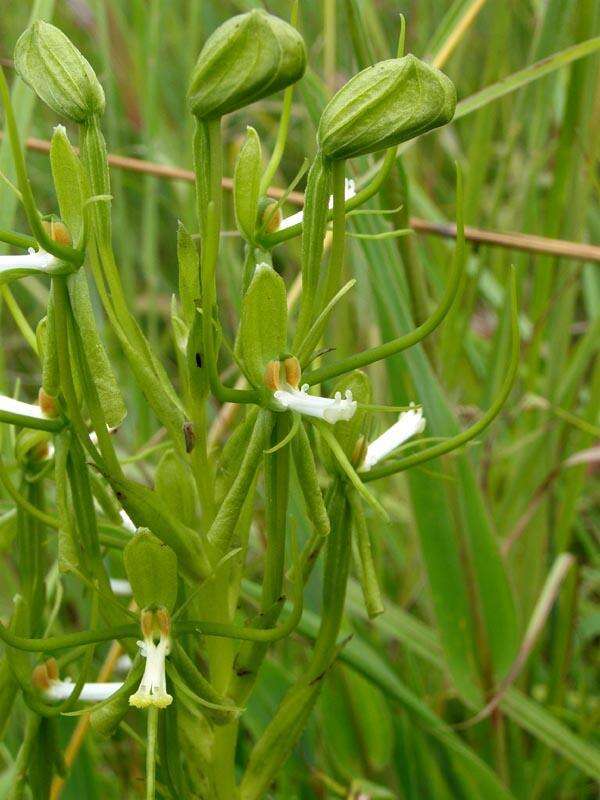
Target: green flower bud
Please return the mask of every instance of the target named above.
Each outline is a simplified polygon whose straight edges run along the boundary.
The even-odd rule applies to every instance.
[[[205,43],[192,74],[188,95],[190,110],[199,119],[214,119],[241,108],[292,84],[302,78],[306,65],[306,51],[302,37],[291,25],[261,10],[255,9],[248,13],[235,16],[220,26]]]
[[[104,92],[90,64],[60,29],[44,21],[37,21],[25,30],[17,42],[14,54],[15,66],[20,76],[36,93],[41,99],[57,113],[79,123],[83,123],[95,114],[103,114],[105,104]]]
[[[329,102],[321,117],[317,137],[320,148],[326,157],[334,160],[348,158],[384,149],[401,143],[449,122],[454,114],[456,103],[456,90],[451,80],[439,70],[410,54],[402,58],[383,61],[358,73]]]

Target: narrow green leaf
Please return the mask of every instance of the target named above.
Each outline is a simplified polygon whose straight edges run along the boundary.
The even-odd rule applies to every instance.
[[[81,271],[69,278],[68,285],[69,295],[72,309],[80,332],[84,350],[91,374],[93,378],[108,427],[117,427],[125,418],[127,411],[115,376],[103,344],[100,339],[94,317],[85,273]]]

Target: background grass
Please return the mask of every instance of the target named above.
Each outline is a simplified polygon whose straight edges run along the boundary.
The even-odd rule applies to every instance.
[[[569,457],[598,445],[600,394],[600,277],[598,263],[471,245],[459,302],[439,331],[426,344],[371,370],[377,403],[423,402],[430,436],[445,436],[482,415],[500,388],[509,342],[503,299],[511,262],[517,267],[521,312],[522,347],[518,383],[498,422],[469,450],[387,482],[380,489],[392,523],[369,519],[387,610],[374,624],[366,622],[357,585],[351,587],[347,625],[354,634],[277,789],[277,798],[354,797],[365,780],[378,786],[372,797],[433,798],[596,798],[600,756],[594,745],[600,708],[598,681],[599,588],[597,449],[571,464]],[[390,218],[354,217],[353,230],[378,233],[414,214],[438,222],[455,217],[454,160],[465,170],[465,221],[472,226],[594,243],[599,240],[598,165],[600,110],[599,58],[590,54],[498,99],[484,97],[479,108],[405,150],[399,167],[373,206],[402,209]],[[441,58],[462,100],[534,63],[600,34],[600,4],[597,0],[465,1],[328,0],[302,3],[299,25],[309,48],[310,71],[295,93],[290,134],[275,185],[285,187],[314,148],[315,120],[330,93],[361,67],[395,53],[399,10],[407,16],[407,49],[420,57]],[[110,152],[191,168],[191,123],[185,107],[186,80],[204,39],[223,19],[262,3],[170,0],[38,0],[34,3],[8,1],[0,18],[0,57],[7,59],[32,13],[50,19],[68,34],[96,68],[107,94],[106,134]],[[131,303],[170,372],[175,372],[169,315],[170,298],[176,287],[176,220],[195,230],[193,190],[189,183],[113,169],[114,237],[119,266]],[[360,282],[336,313],[327,341],[343,353],[402,333],[425,315],[443,289],[452,251],[451,241],[421,235],[402,240],[351,241],[345,271]],[[134,739],[122,731],[111,743],[87,735],[61,797],[140,797],[144,754]],[[274,648],[244,718],[240,762],[303,661],[315,619],[309,611],[302,621],[301,636]],[[2,293],[0,375],[3,392],[34,398],[39,384],[38,359],[19,331],[11,311],[13,295]],[[107,329],[108,343],[130,411],[118,439],[124,454],[135,455],[156,439],[157,427]],[[267,154],[275,141],[281,96],[225,118],[226,174],[230,175],[247,123],[257,128]],[[242,263],[240,239],[224,238],[219,278],[223,320],[231,333],[238,313]],[[524,640],[532,645],[523,669],[491,717],[471,727],[454,728],[472,716],[512,663]],[[47,139],[57,119],[15,80],[16,106],[23,134]],[[528,626],[554,562],[565,551],[575,556],[536,638]],[[0,546],[5,555],[0,600],[3,619],[18,584],[10,546],[14,532],[9,499],[3,498]],[[14,298],[32,328],[45,313],[48,285],[29,278],[14,286]],[[22,735],[22,706],[16,706],[8,725],[1,757],[0,797],[8,795],[13,757]],[[31,153],[28,162],[38,202],[48,212],[55,210],[47,156]],[[276,265],[290,287],[298,273],[299,249],[295,241],[275,251]],[[0,184],[0,226],[25,230],[8,189]],[[74,581],[66,580],[65,629],[78,626],[82,605]],[[261,517],[255,523],[250,561],[260,575]],[[135,462],[136,475],[150,481],[157,456]],[[308,589],[308,607],[317,614],[320,576],[316,574]],[[302,503],[295,491],[291,509],[304,536]],[[289,2],[269,2],[268,10],[288,18]],[[349,166],[359,178],[373,163],[360,158]],[[66,744],[75,723],[64,718],[59,733]],[[1,143],[0,168],[11,177],[10,159]],[[226,206],[226,228],[233,228],[232,208]]]

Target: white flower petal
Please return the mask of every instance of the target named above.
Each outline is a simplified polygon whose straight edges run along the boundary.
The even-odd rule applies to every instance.
[[[399,447],[410,438],[424,430],[426,422],[421,409],[412,408],[399,415],[398,421],[368,446],[363,465],[363,470],[368,470]]]
[[[165,659],[170,651],[170,641],[168,636],[161,634],[158,644],[154,642],[152,636],[145,637],[143,642],[137,642],[141,653],[146,659],[145,669],[138,690],[129,697],[129,704],[139,708],[151,706],[163,708],[171,704],[173,697],[166,692],[166,672]]]
[[[283,230],[292,227],[297,224],[301,224],[303,220],[303,211],[300,211],[286,218],[282,219],[279,226],[279,230]],[[345,200],[347,201],[356,195],[355,182],[353,179],[345,179]],[[331,195],[329,199],[328,206],[330,210],[333,208],[333,196]]]
[[[308,394],[308,384],[304,384],[300,390],[287,386],[274,392],[274,398],[283,409],[289,409],[308,416],[323,419],[332,425],[339,420],[350,420],[356,411],[357,403],[353,400],[351,390],[346,390],[344,399],[338,391],[333,399]]]
[[[27,255],[24,254],[0,256],[0,268],[38,268],[45,269],[53,265],[58,263],[58,259],[54,256],[42,250],[37,251],[33,248],[29,248]]]
[[[99,683],[92,682],[85,683],[79,696],[79,700],[85,702],[100,702],[110,697],[123,686],[123,682],[107,682]],[[44,692],[44,696],[47,700],[54,701],[63,701],[69,698],[73,692],[75,685],[71,680],[53,680]]]

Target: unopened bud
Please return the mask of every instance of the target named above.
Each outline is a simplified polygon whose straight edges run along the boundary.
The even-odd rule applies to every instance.
[[[303,39],[292,26],[280,19],[261,10],[255,9],[248,13],[235,16],[221,25],[206,41],[192,74],[188,95],[189,108],[198,119],[215,119],[274,93],[298,81],[304,73],[306,66],[306,51]]]
[[[360,72],[338,91],[325,108],[320,121],[317,137],[320,148],[326,157],[334,160],[343,159],[374,152],[399,144],[449,122],[453,117],[456,105],[456,90],[451,80],[441,71],[410,54],[398,59],[390,59],[376,64]]]
[[[103,113],[105,105],[104,92],[90,64],[60,29],[44,21],[35,21],[21,36],[17,42],[14,54],[15,66],[19,75],[36,93],[45,103],[57,113],[79,123],[85,122],[94,115]]]

